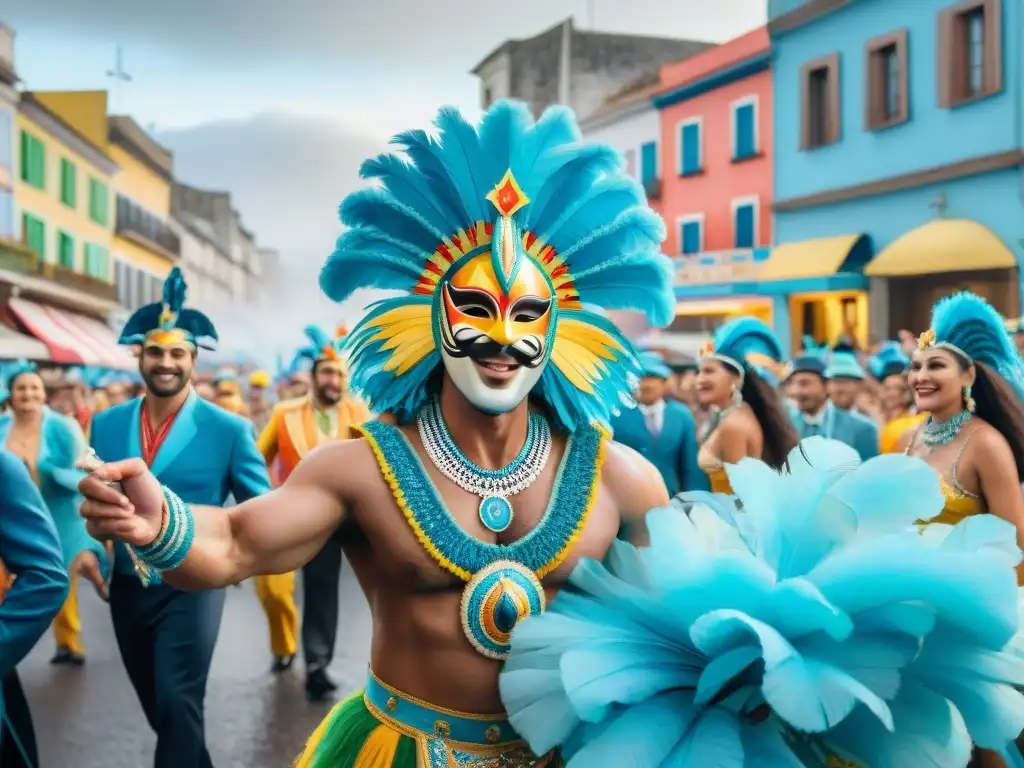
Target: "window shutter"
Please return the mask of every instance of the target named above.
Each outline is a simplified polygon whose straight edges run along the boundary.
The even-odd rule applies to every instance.
[[[736,208],[734,216],[734,244],[737,249],[745,249],[754,247],[754,206],[750,205],[743,205]]]
[[[955,18],[950,9],[940,12],[938,19],[938,34],[936,50],[937,59],[936,63],[937,71],[938,102],[939,108],[950,108],[953,103],[953,64],[954,48],[953,31]]]
[[[735,123],[734,129],[736,138],[735,159],[741,159],[753,156],[755,152],[754,121],[754,106],[750,104],[744,104],[736,109],[734,117]]]
[[[701,169],[700,146],[701,142],[701,127],[699,123],[691,123],[684,126],[683,131],[682,143],[683,147],[683,163],[682,168],[683,174],[690,174],[699,172]]]
[[[641,181],[645,184],[658,178],[657,163],[656,143],[652,142],[648,142],[643,145],[641,149],[642,176]]]

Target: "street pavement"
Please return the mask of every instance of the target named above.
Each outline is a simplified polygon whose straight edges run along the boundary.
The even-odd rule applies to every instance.
[[[87,662],[83,668],[54,667],[48,663],[55,647],[48,633],[18,669],[33,711],[42,768],[150,768],[155,741],[119,659],[107,608],[83,582],[79,591]],[[225,613],[209,681],[206,703],[207,741],[215,768],[288,768],[310,734],[330,708],[330,704],[310,704],[304,697],[301,654],[292,670],[281,675],[271,675],[269,642],[265,618],[250,581],[239,588],[229,588]],[[365,679],[371,623],[367,606],[347,565],[343,568],[338,642],[331,674],[344,695],[362,686]]]

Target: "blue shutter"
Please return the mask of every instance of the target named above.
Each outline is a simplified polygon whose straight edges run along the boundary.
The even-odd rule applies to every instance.
[[[735,159],[744,159],[752,156],[757,152],[756,143],[755,108],[753,104],[746,104],[734,110],[735,152]]]
[[[681,252],[686,255],[697,254],[701,252],[701,222],[697,221],[687,221],[682,224],[681,241]]]
[[[0,167],[7,169],[9,173],[13,164],[14,126],[13,111],[0,107]]]
[[[681,174],[686,175],[696,173],[701,170],[701,125],[697,123],[690,123],[682,126],[681,141],[681,153],[682,157]]]
[[[656,142],[650,142],[642,145],[641,150],[641,182],[646,185],[650,181],[658,179]]]
[[[739,206],[735,209],[734,220],[734,231],[735,247],[739,249],[746,249],[754,247],[754,235],[755,213],[754,205],[748,205]]]

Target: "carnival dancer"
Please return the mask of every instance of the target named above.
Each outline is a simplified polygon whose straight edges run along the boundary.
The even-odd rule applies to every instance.
[[[777,392],[764,379],[750,357],[765,356],[775,361],[783,359],[781,347],[773,332],[759,319],[741,316],[720,326],[701,351],[697,390],[700,402],[713,407],[713,414],[700,437],[699,465],[708,476],[712,492],[731,493],[725,466],[747,457],[762,458],[771,466],[780,468],[797,439],[785,408]]]
[[[338,705],[311,740],[299,765],[410,768],[489,759],[507,766],[547,766],[551,759],[532,756],[505,719],[496,679],[515,623],[541,610],[581,557],[603,557],[622,524],[669,500],[658,470],[634,452],[607,439],[606,426],[639,369],[629,343],[604,315],[588,308],[641,310],[653,325],[665,326],[673,316],[672,267],[659,248],[665,230],[637,182],[623,174],[621,157],[611,148],[584,144],[569,110],[551,108],[535,125],[526,106],[502,101],[489,110],[477,131],[451,108],[438,115],[439,140],[414,130],[395,138],[409,160],[386,154],[364,163],[363,174],[384,184],[351,194],[340,207],[346,230],[321,274],[321,286],[337,302],[368,286],[405,292],[375,305],[346,341],[352,387],[366,396],[373,411],[391,415],[401,426],[372,421],[358,429],[364,439],[330,443],[304,458],[280,490],[228,510],[190,508],[135,461],[107,465],[81,485],[90,500],[83,509],[95,534],[126,539],[142,562],[174,584],[195,589],[234,582],[255,573],[281,573],[301,567],[338,531],[374,615],[371,668],[366,690]],[[107,484],[121,479],[134,507]]]
[[[890,341],[883,344],[868,361],[869,372],[879,384],[880,391],[879,400],[882,424],[879,434],[879,453],[898,453],[904,434],[914,430],[927,419],[927,414],[916,411],[913,392],[910,387],[908,379],[910,359],[903,351],[899,342]]]
[[[638,406],[625,409],[611,423],[614,439],[638,452],[654,464],[661,474],[670,495],[689,490],[707,490],[709,486],[707,477],[697,464],[697,445],[694,419],[688,407],[667,398],[668,387],[672,372],[663,359],[655,353],[647,352],[640,355],[641,375],[634,397]]]
[[[91,582],[102,597],[106,597],[105,575],[109,565],[103,545],[89,536],[78,513],[81,500],[77,487],[84,474],[75,468],[75,463],[86,451],[86,444],[77,421],[53,411],[45,405],[45,386],[34,364],[23,361],[8,368],[7,388],[13,393],[11,413],[0,415],[0,444],[23,461],[38,486],[60,537],[65,566],[71,578],[67,599],[52,625],[57,650],[50,663],[81,666],[85,660],[77,598],[77,584],[79,574]]]
[[[0,764],[6,768],[35,768],[39,765],[31,719],[15,670],[17,665],[37,642],[64,603],[68,590],[68,575],[57,530],[41,495],[22,458],[5,449],[0,449],[0,552],[0,557],[16,578],[4,596],[0,595],[0,734]]]
[[[798,413],[792,415],[794,424],[801,439],[814,436],[819,436],[840,441],[852,447],[865,460],[878,454],[878,431],[874,423],[863,417],[838,407],[829,400],[826,374],[829,366],[820,354],[812,353],[792,360],[788,382],[788,392],[798,407]]]
[[[284,482],[302,459],[320,444],[352,437],[351,428],[369,420],[370,414],[363,403],[347,393],[347,372],[339,351],[339,343],[345,334],[345,328],[339,328],[334,339],[315,326],[307,326],[304,331],[310,343],[296,354],[298,358],[308,363],[314,386],[307,396],[277,404],[267,427],[260,436],[258,445],[268,465],[280,460],[280,481]],[[335,649],[338,619],[338,595],[342,556],[341,534],[332,537],[303,569],[303,599],[302,638],[306,672],[306,691],[310,698],[318,701],[337,688],[326,673]],[[298,619],[294,598],[294,572],[256,577],[256,591],[268,618],[275,671],[282,671],[290,667],[295,656]]]
[[[241,502],[269,491],[269,480],[248,421],[200,399],[189,386],[198,348],[210,349],[218,336],[211,321],[197,310],[185,307],[187,285],[176,267],[164,283],[163,302],[143,306],[128,319],[119,342],[141,348],[138,368],[147,388],[144,396],[95,415],[91,445],[99,458],[116,461],[137,457],[133,461],[188,502],[216,507],[223,504],[230,493]],[[222,589],[187,593],[151,578],[141,579],[134,566],[130,550],[118,544],[110,590],[111,614],[121,656],[147,719],[157,735],[155,768],[209,768],[211,761],[205,745],[203,711],[206,681],[226,597]]]
[[[922,457],[938,473],[945,504],[942,512],[930,522],[955,524],[966,517],[988,512],[1004,518],[1016,528],[1019,541],[1024,545],[1024,497],[1021,493],[1021,478],[1024,474],[1024,363],[1002,325],[1002,319],[984,299],[966,291],[944,299],[933,308],[931,328],[919,337],[919,346],[912,359],[909,381],[918,409],[931,414],[924,425],[904,437],[908,453]]]

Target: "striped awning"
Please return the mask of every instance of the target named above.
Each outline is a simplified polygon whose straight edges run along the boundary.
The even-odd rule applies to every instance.
[[[11,310],[32,334],[48,348],[52,361],[64,364],[80,364],[122,370],[129,370],[135,368],[135,361],[130,351],[118,345],[115,333],[100,320],[66,310],[20,298],[12,298],[9,302]]]

